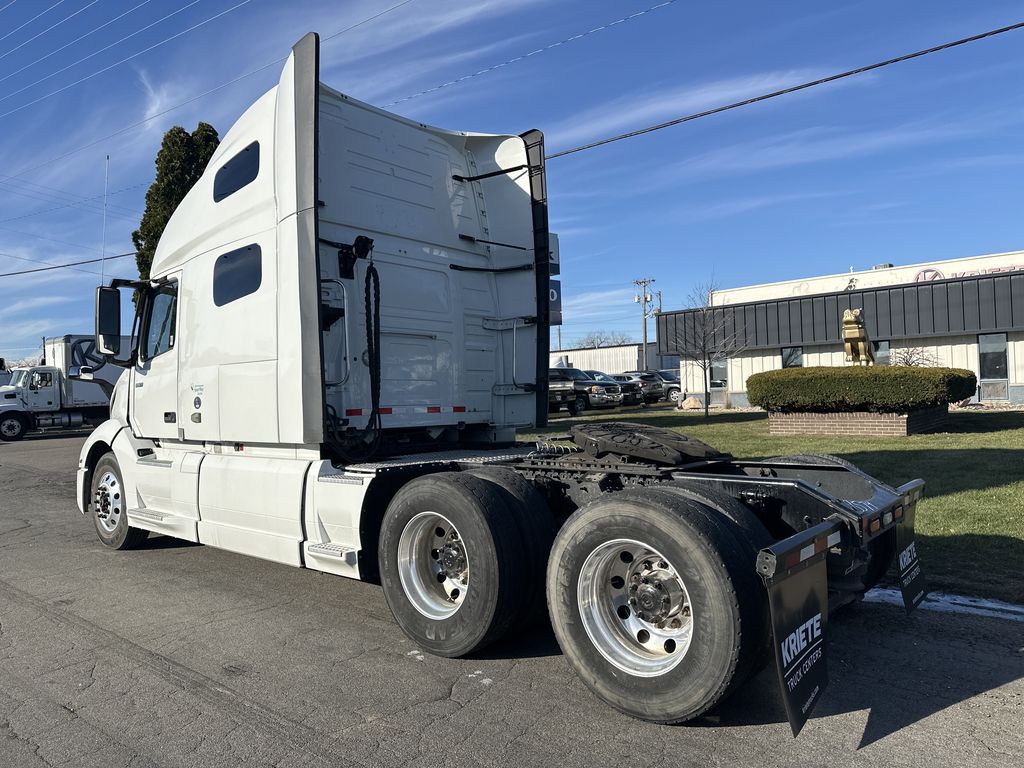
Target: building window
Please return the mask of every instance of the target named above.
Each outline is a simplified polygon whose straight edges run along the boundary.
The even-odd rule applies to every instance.
[[[214,304],[222,306],[253,293],[260,288],[262,277],[262,265],[261,248],[254,244],[222,254],[217,259],[214,266],[213,287]]]
[[[782,365],[783,368],[792,368],[803,367],[803,351],[802,347],[785,347],[781,349]]]
[[[716,388],[723,388],[727,387],[728,381],[728,361],[727,359],[713,361],[710,370],[710,386]]]
[[[1007,339],[1006,334],[988,334],[978,336],[979,342],[980,376],[981,380],[1004,380],[1008,378]]]
[[[881,366],[886,366],[890,365],[890,342],[886,340],[884,341],[877,341],[873,342],[875,360],[875,364]]]
[[[260,155],[258,142],[253,142],[231,158],[215,174],[213,196],[214,202],[219,202],[258,178]]]

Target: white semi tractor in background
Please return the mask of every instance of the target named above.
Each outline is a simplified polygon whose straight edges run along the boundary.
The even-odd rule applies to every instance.
[[[123,371],[121,367],[108,363],[102,355],[96,353],[94,336],[67,335],[43,339],[43,355],[39,365],[12,368],[10,380],[0,387],[0,440],[9,442],[20,440],[28,432],[53,428],[67,428],[101,424],[109,417],[109,391]],[[83,367],[93,380],[77,379]]]
[[[708,711],[774,656],[795,731],[825,689],[824,636],[829,610],[856,599],[883,576],[898,551],[910,608],[924,595],[913,543],[913,516],[922,481],[891,488],[832,456],[795,456],[743,462],[674,432],[632,424],[579,424],[553,444],[519,444],[515,433],[547,424],[549,250],[543,138],[540,132],[501,136],[439,130],[361,103],[319,82],[319,39],[310,33],[295,46],[276,87],[251,106],[226,135],[204,173],[167,224],[147,281],[116,281],[97,290],[97,347],[127,367],[112,393],[111,418],[92,433],[80,453],[77,504],[91,519],[102,542],[115,550],[137,546],[152,532],[343,576],[380,582],[397,623],[417,644],[438,655],[463,656],[547,614],[569,662],[595,694],[626,713],[657,722],[682,722]],[[139,295],[132,341],[121,343],[122,290]]]

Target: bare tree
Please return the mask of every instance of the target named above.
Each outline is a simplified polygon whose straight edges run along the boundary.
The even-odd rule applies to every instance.
[[[628,333],[616,331],[591,331],[581,339],[579,343],[580,347],[588,347],[595,348],[628,344],[633,342],[632,336]]]
[[[942,364],[941,360],[933,353],[926,348],[920,347],[913,347],[890,350],[890,365],[896,366],[917,367],[936,367]]]
[[[682,359],[694,364],[702,373],[704,396],[704,412],[706,418],[709,412],[711,383],[710,378],[712,367],[725,361],[729,356],[741,351],[740,337],[736,331],[734,314],[711,304],[711,298],[717,287],[713,279],[695,285],[688,296],[688,306],[676,333],[675,348]]]

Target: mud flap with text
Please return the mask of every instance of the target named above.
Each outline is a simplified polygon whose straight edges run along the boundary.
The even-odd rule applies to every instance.
[[[927,586],[916,548],[914,524],[917,501],[922,497],[924,484],[921,480],[901,486],[898,490],[905,498],[902,524],[896,526],[896,560],[899,582],[906,612],[910,614],[927,596]]]
[[[798,734],[808,719],[813,708],[821,698],[828,681],[825,651],[826,630],[828,614],[827,573],[825,559],[828,548],[839,544],[841,521],[831,519],[760,551],[757,561],[757,569],[767,587],[772,623],[774,654],[786,712],[794,737]]]

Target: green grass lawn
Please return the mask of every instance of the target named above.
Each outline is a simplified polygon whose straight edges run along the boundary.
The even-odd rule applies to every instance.
[[[906,437],[862,438],[831,436],[805,437],[769,437],[766,415],[754,412],[713,412],[710,417],[668,409],[630,410],[573,417],[553,416],[548,428],[519,436],[523,439],[541,435],[564,434],[571,425],[581,420],[614,420],[640,422],[674,429],[741,458],[754,458],[801,453],[828,453],[843,457],[870,474],[894,486],[918,477],[926,481],[925,496],[917,510],[916,530],[926,575],[932,589],[1024,603],[1024,412],[952,412],[946,432]]]

